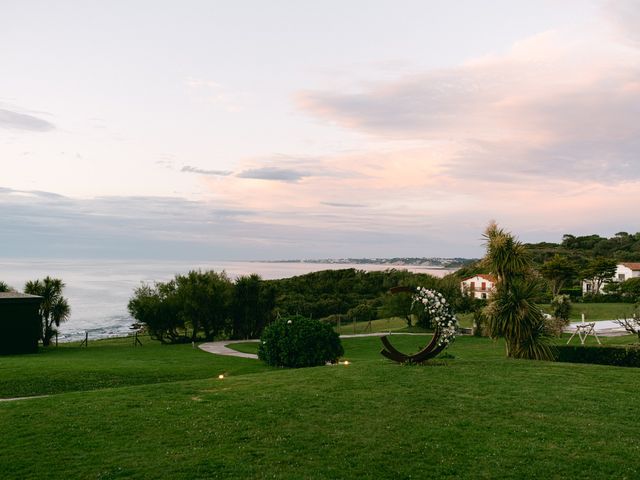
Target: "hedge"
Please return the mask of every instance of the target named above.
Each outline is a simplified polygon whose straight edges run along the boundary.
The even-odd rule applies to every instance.
[[[596,364],[627,367],[640,367],[640,345],[602,346],[578,346],[562,345],[556,347],[556,361],[561,362]]]

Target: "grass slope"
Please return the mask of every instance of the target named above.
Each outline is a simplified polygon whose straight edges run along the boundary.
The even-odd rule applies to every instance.
[[[0,398],[28,396],[83,390],[175,381],[212,377],[225,372],[233,374],[249,373],[267,370],[261,363],[249,360],[226,357],[217,357],[188,345],[165,345],[143,338],[143,347],[132,348],[131,339],[113,339],[89,342],[89,348],[79,348],[78,343],[62,344],[57,348],[41,349],[39,354],[27,355],[0,356]]]
[[[402,367],[379,357],[379,338],[345,339],[346,357],[353,361],[352,365],[290,370],[260,368],[258,361],[197,355],[187,347],[164,347],[163,355],[174,356],[175,364],[191,365],[192,356],[213,372],[229,367],[228,379],[206,378],[69,393],[25,401],[0,403],[0,470],[5,478],[80,478],[84,479],[311,478],[637,478],[640,474],[640,462],[635,405],[640,384],[640,372],[636,369],[509,360],[504,358],[503,346],[484,339],[461,338],[449,349],[455,358],[424,367]],[[422,337],[396,336],[391,340],[400,350],[413,351],[425,343]],[[172,365],[159,360],[154,367],[161,371]],[[117,354],[109,357],[112,369],[118,369]],[[254,374],[231,364],[256,367]],[[22,363],[29,365],[36,356],[25,356]],[[71,363],[72,354],[63,361]]]

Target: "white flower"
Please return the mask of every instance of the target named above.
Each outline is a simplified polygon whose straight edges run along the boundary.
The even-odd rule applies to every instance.
[[[424,310],[431,315],[437,328],[439,328],[441,337],[437,345],[446,346],[455,339],[457,326],[458,322],[456,317],[454,316],[443,295],[439,292],[421,287],[416,287],[416,294],[414,297],[414,302],[418,301],[424,305]]]

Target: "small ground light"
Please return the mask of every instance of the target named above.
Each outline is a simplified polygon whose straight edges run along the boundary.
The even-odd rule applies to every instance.
[[[345,365],[349,365],[351,363],[347,360],[346,360],[342,363]]]
[[[222,379],[226,378],[224,376],[224,374],[220,374],[219,376],[218,374],[218,379]]]

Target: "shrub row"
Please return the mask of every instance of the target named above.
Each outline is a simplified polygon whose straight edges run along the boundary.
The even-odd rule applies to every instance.
[[[640,367],[640,345],[612,346],[577,346],[563,345],[556,347],[556,361],[562,362],[579,363],[599,364],[604,365],[630,367]]]
[[[613,292],[614,293],[601,294],[597,294],[585,295],[575,300],[580,303],[636,303],[637,299],[635,296],[623,295],[622,294]]]

